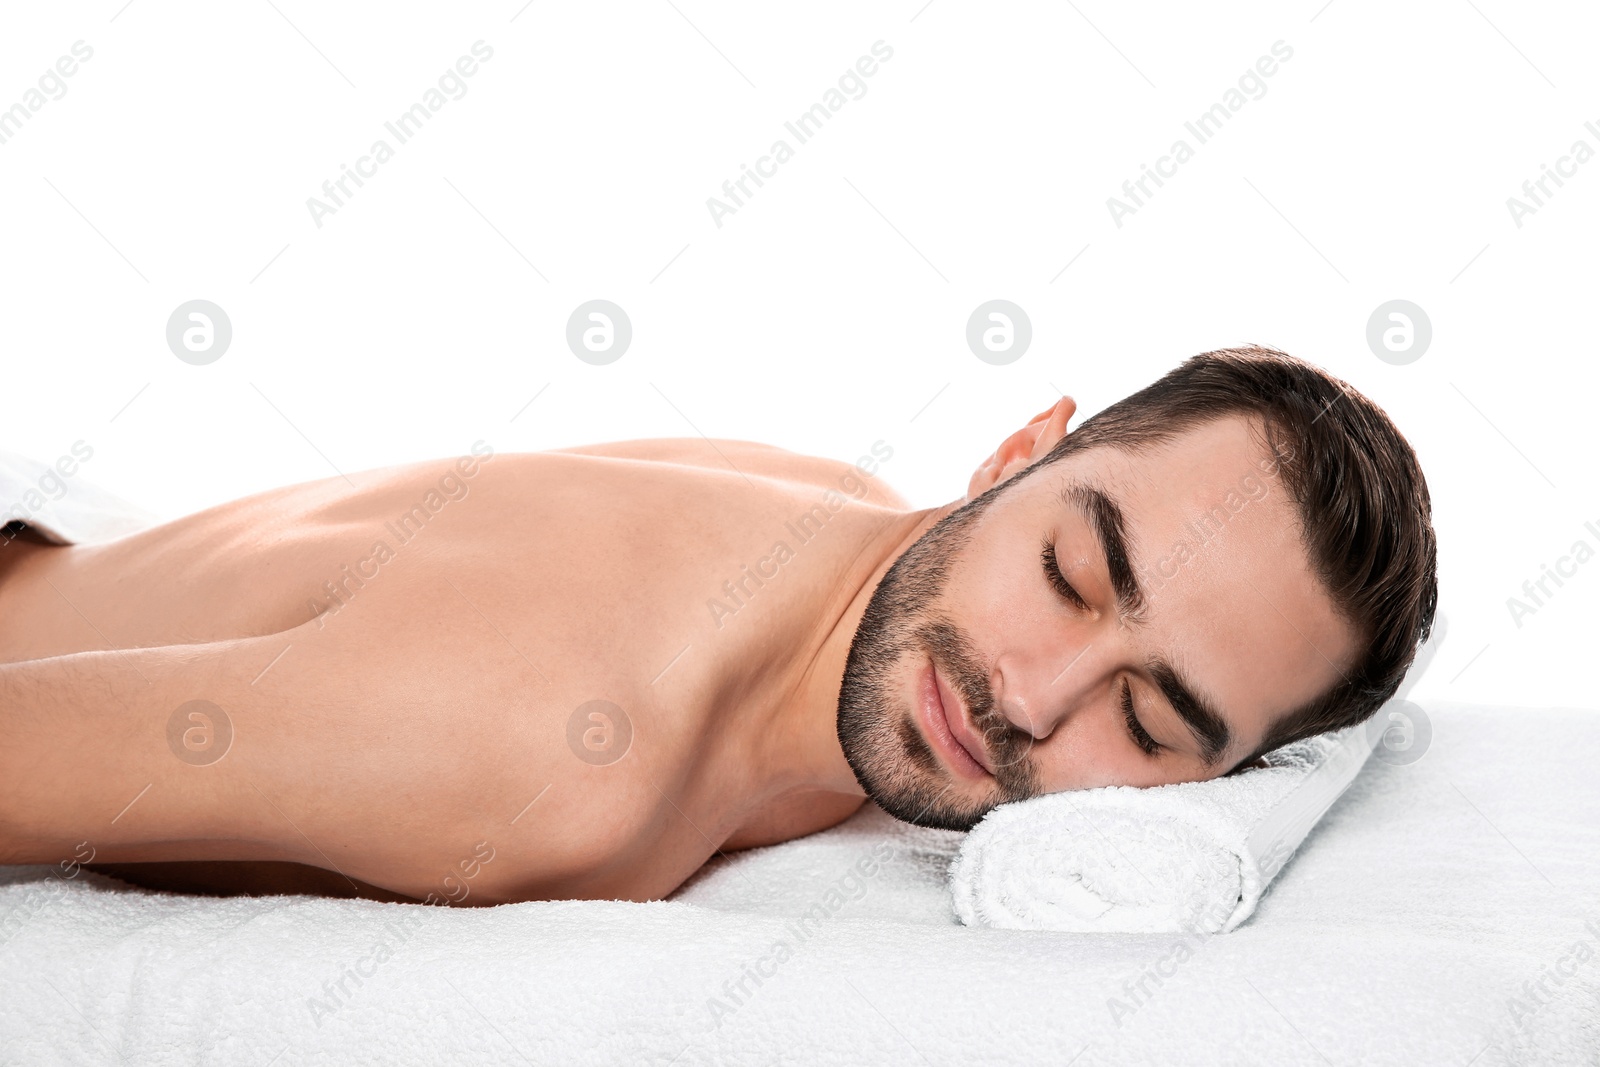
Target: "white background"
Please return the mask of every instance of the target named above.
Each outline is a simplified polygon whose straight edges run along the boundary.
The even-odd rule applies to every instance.
[[[1378,400],[1418,449],[1433,491],[1448,639],[1412,698],[1592,706],[1600,560],[1589,563],[1518,629],[1505,601],[1599,522],[1593,319],[1600,159],[1588,163],[1518,228],[1505,202],[1581,138],[1600,151],[1600,81],[1592,58],[1600,22],[1592,8],[1485,0],[1395,5],[1359,0],[1131,8],[1115,4],[742,4],[657,0],[627,4],[319,5],[298,1],[108,3],[10,6],[0,38],[0,109],[15,104],[80,39],[94,54],[0,149],[1,446],[49,461],[83,438],[95,450],[82,475],[170,517],[275,485],[464,452],[480,437],[505,452],[656,435],[746,438],[850,460],[881,438],[895,450],[881,473],[920,507],[952,500],[997,441],[1067,391],[1089,415],[1199,351],[1257,341],[1315,361]],[[1280,39],[1294,56],[1139,212],[1115,226],[1105,201],[1161,154]],[[319,229],[305,203],[361,154],[480,38],[494,56]],[[719,229],[705,202],[758,157],[880,39],[894,56]],[[1014,300],[1032,317],[1033,347],[1007,367],[980,363],[964,343],[967,316],[991,298]],[[627,309],[633,346],[609,367],[580,363],[563,339],[572,309],[597,296]],[[195,297],[225,308],[235,337],[217,363],[191,367],[166,347],[168,315]],[[1435,337],[1418,362],[1389,366],[1366,347],[1368,315],[1395,297],[1425,308]]]

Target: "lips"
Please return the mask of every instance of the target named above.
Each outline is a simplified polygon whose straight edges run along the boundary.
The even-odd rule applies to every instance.
[[[950,767],[963,777],[979,780],[993,774],[986,748],[968,723],[966,713],[959,698],[945,683],[931,659],[922,673],[920,709],[924,732],[935,747],[941,751]]]

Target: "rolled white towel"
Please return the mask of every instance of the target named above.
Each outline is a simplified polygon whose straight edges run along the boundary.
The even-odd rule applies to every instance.
[[[1269,766],[1210,781],[1147,788],[1109,787],[1050,794],[994,808],[967,836],[949,870],[955,912],[966,925],[1082,932],[1227,932],[1249,917],[1266,886],[1361,768],[1370,754],[1376,735],[1364,725],[1288,745],[1266,756]]]

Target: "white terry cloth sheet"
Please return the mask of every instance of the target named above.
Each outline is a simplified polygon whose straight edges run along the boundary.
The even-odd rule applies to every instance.
[[[1252,1064],[1595,1064],[1600,1048],[1600,713],[1452,705],[1432,707],[1432,747],[1411,766],[1369,761],[1262,898],[1254,915],[1230,934],[1085,934],[962,927],[954,919],[944,877],[961,835],[906,827],[871,808],[824,834],[715,861],[669,902],[532,902],[487,909],[451,909],[297,897],[205,899],[150,893],[68,868],[1,868],[0,903],[0,1061],[11,1063],[353,1064],[911,1064]]]

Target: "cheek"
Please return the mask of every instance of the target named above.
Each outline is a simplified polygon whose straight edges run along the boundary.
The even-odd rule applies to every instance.
[[[1043,741],[1036,744],[1030,753],[1045,792],[1089,789],[1110,786],[1149,787],[1187,780],[1170,759],[1165,761],[1148,757],[1132,743],[1121,720],[1103,708],[1085,708],[1075,716],[1066,720]]]
[[[978,648],[993,658],[1005,650],[1016,651],[1021,643],[1060,645],[1062,616],[1052,613],[1054,593],[1049,590],[1039,564],[1037,547],[1024,544],[965,551],[954,563],[940,607],[967,631]]]

